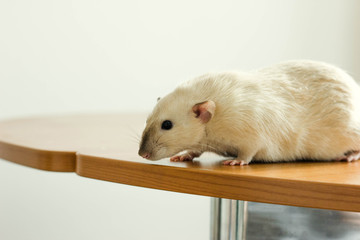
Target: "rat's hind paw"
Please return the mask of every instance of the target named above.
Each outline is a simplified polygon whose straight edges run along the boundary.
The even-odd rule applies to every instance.
[[[345,153],[344,156],[340,157],[334,160],[337,161],[344,161],[351,162],[357,160],[359,160],[360,158],[360,151],[352,151]]]
[[[230,159],[232,160],[226,160],[221,163],[224,165],[234,166],[237,165],[248,165],[248,163],[246,161],[242,160]]]

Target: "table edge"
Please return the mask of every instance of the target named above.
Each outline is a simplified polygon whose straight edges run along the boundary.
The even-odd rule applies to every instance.
[[[114,159],[106,159],[106,161],[102,158],[78,153],[77,158],[76,173],[81,176],[101,180],[141,187],[184,193],[223,198],[268,203],[305,207],[360,212],[360,187],[356,185],[345,185],[340,184],[323,182],[316,182],[290,179],[286,181],[281,179],[257,176],[250,176],[238,174],[230,174],[224,175],[211,170],[203,169],[190,169],[179,167],[168,166]]]
[[[60,151],[46,150],[28,147],[10,143],[6,142],[0,140],[0,158],[25,166],[31,167],[37,169],[49,171],[62,172],[74,172],[76,168],[76,151]]]

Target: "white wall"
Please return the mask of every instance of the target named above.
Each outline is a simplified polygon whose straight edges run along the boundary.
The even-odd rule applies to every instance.
[[[9,1],[1,0],[0,5],[0,119],[31,115],[76,112],[137,111],[150,111],[158,96],[163,96],[180,82],[197,75],[210,71],[241,69],[246,70],[289,59],[311,59],[328,61],[344,68],[356,78],[360,80],[360,2],[355,0],[293,0],[203,1],[134,1],[36,0],[32,1],[18,0]],[[139,188],[81,178],[73,174],[43,172],[0,161],[0,239],[208,239],[209,198]]]

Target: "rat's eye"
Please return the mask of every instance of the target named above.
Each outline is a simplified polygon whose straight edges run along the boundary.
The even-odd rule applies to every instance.
[[[170,130],[173,126],[172,122],[170,120],[166,120],[162,122],[161,128],[164,130]]]

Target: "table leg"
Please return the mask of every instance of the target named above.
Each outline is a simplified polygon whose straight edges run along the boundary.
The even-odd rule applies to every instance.
[[[247,206],[247,202],[245,201],[234,200],[218,198],[211,198],[211,221],[210,232],[211,230],[210,239],[213,240],[243,240],[246,238]]]

